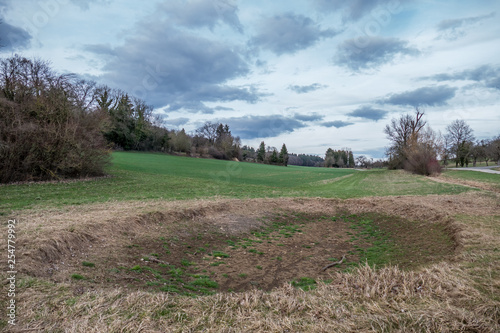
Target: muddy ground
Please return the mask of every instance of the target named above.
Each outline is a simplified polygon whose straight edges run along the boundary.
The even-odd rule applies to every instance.
[[[303,278],[328,281],[334,272],[349,269],[368,260],[413,269],[436,262],[453,260],[454,254],[460,250],[459,228],[448,217],[448,212],[489,213],[493,214],[499,210],[498,202],[484,195],[465,194],[457,196],[396,197],[343,200],[327,199],[281,199],[227,200],[180,202],[115,203],[40,212],[28,212],[19,217],[19,270],[23,275],[36,277],[57,283],[71,283],[76,295],[95,288],[124,288],[186,294],[206,294],[223,291],[240,291],[252,289],[269,290]],[[323,267],[339,260],[343,256],[347,256],[343,263],[322,271]]]

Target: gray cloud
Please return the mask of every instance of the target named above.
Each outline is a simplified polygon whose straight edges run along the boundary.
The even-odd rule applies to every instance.
[[[486,87],[500,90],[500,66],[484,65],[474,69],[466,70],[460,72],[456,72],[452,74],[444,73],[437,74],[433,76],[428,77],[424,77],[421,79],[429,79],[441,82],[444,81],[469,80],[472,81],[479,82]]]
[[[355,157],[359,156],[364,155],[377,159],[385,158],[387,149],[383,147],[379,147],[381,148],[372,149],[368,150],[354,151]]]
[[[344,127],[355,124],[351,122],[339,121],[341,120],[337,120],[335,121],[323,122],[321,125],[325,127],[334,127],[339,128]]]
[[[242,86],[238,87],[234,86],[218,85],[206,85],[201,87],[196,91],[195,91],[192,97],[203,100],[203,101],[212,102],[218,101],[225,102],[237,100],[241,100],[245,101],[249,103],[256,103],[265,94],[259,94],[256,88],[252,86],[248,87]]]
[[[364,36],[358,38],[348,39],[338,46],[334,61],[339,65],[344,66],[356,71],[363,69],[375,68],[392,61],[398,56],[408,55],[413,56],[420,54],[420,51],[412,47],[408,47],[408,42],[395,38],[388,38],[376,36]]]
[[[9,24],[4,22],[0,16],[0,46],[3,46],[0,50],[11,51],[18,49],[25,48],[29,46],[32,37],[27,31],[23,29]],[[0,3],[0,9],[3,7],[2,3]]]
[[[303,86],[295,85],[291,85],[287,88],[299,94],[307,93],[310,92],[318,90],[324,88],[328,87],[327,86],[319,84],[320,83],[312,83],[314,84]]]
[[[205,38],[190,32],[179,30],[170,25],[168,20],[162,19],[162,13],[158,13],[154,20],[149,18],[138,23],[133,34],[126,40],[124,45],[115,47],[108,45],[88,45],[85,50],[96,54],[106,62],[102,69],[105,73],[100,80],[145,100],[157,107],[169,106],[170,110],[186,109],[191,112],[213,113],[214,110],[206,106],[203,102],[222,102],[238,100],[254,103],[264,96],[253,86],[230,86],[225,83],[229,80],[246,75],[249,71],[247,63],[242,56],[230,45]]]
[[[115,49],[109,44],[92,44],[90,45],[85,45],[85,50],[92,53],[100,55],[108,56],[112,56],[113,57],[117,55]]]
[[[376,109],[370,106],[363,106],[347,114],[348,115],[354,117],[363,118],[372,120],[377,121],[384,118],[385,116],[388,112],[380,109]]]
[[[296,113],[293,118],[298,120],[307,122],[321,120],[325,117],[324,116],[317,113],[307,114],[298,114]]]
[[[217,106],[213,108],[216,111],[234,111],[234,109],[232,108],[220,106]]]
[[[485,15],[464,18],[456,19],[450,19],[444,20],[439,23],[436,28],[440,33],[438,39],[455,40],[466,35],[466,28],[474,24],[493,17],[495,16],[495,12]]]
[[[402,5],[410,1],[406,0],[401,0],[397,1],[391,0],[352,0],[348,1],[342,0],[314,0],[315,7],[322,11],[328,11],[337,12],[340,10],[344,10],[344,21],[357,21],[371,12],[377,7],[381,7],[391,13],[397,13]]]
[[[300,50],[305,49],[313,45],[321,39],[335,36],[338,33],[330,29],[322,30],[313,20],[302,15],[297,15],[290,13],[267,18],[262,20],[258,26],[258,34],[251,40],[250,44],[254,46],[269,50],[277,55],[281,55],[287,53],[294,53]]]
[[[179,117],[181,118],[177,118],[164,120],[164,124],[168,126],[168,125],[173,126],[179,126],[184,125],[189,122],[190,119],[189,118]]]
[[[233,134],[239,136],[243,139],[265,138],[270,137],[275,137],[281,134],[293,132],[294,130],[307,126],[295,119],[282,116],[283,115],[271,115],[267,116],[248,116],[229,118],[218,120],[229,125]]]
[[[454,97],[456,92],[457,88],[446,85],[442,85],[440,86],[424,87],[411,91],[407,91],[402,93],[389,95],[386,99],[381,100],[380,102],[393,105],[412,106],[416,107],[425,105],[430,106],[437,106],[446,105],[448,100]]]
[[[175,1],[169,0],[159,6],[168,13],[170,19],[176,24],[192,28],[207,27],[212,30],[219,22],[223,22],[240,32],[243,32],[243,27],[237,15],[238,8],[235,1],[227,0],[215,0],[211,1],[201,0],[191,0],[185,1],[173,0]]]

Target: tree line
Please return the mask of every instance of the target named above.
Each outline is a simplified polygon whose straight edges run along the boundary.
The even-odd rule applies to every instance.
[[[404,169],[417,174],[428,175],[441,172],[442,165],[447,166],[450,161],[454,161],[456,166],[467,166],[472,162],[474,167],[478,161],[494,161],[500,164],[500,135],[487,140],[476,140],[471,127],[463,120],[455,120],[447,127],[444,135],[433,130],[424,118],[425,113],[416,107],[414,114],[402,114],[399,119],[394,119],[385,127],[384,132],[391,143],[386,153],[388,157],[388,168],[393,169]]]
[[[129,96],[126,92],[103,85],[99,86],[95,82],[83,80],[72,74],[58,74],[52,70],[48,62],[37,59],[32,60],[17,55],[0,61],[0,182],[49,180],[54,179],[104,175],[104,169],[108,162],[111,149],[165,151],[174,144],[179,144],[181,134],[172,136],[170,132],[161,125],[161,119],[153,114],[153,107],[140,99]]]
[[[233,160],[251,159],[252,151],[242,151],[240,138],[233,135],[227,124],[207,122],[190,135],[184,130],[169,130],[163,126],[161,118],[153,113],[154,108],[142,100],[131,96],[126,92],[79,78],[72,74],[59,74],[52,70],[48,62],[37,59],[32,60],[16,55],[5,59],[0,59],[0,183],[18,181],[35,181],[103,175],[112,150],[158,151],[183,154],[191,156]],[[254,150],[254,160],[257,162],[288,166],[288,152],[284,143],[281,151]]]
[[[326,167],[334,167],[338,168],[347,167],[352,168],[355,166],[355,162],[352,151],[347,149],[341,150],[335,150],[328,148],[327,152],[326,150],[324,165]]]
[[[476,140],[473,134],[473,129],[463,120],[454,120],[447,128],[447,133],[444,137],[443,144],[443,162],[446,166],[451,161],[455,161],[455,166],[468,167],[471,162],[475,167],[478,162],[485,162],[488,167],[488,162],[500,163],[500,133],[496,138]]]
[[[312,167],[323,167],[324,165],[324,158],[321,157],[316,155],[300,154],[289,154],[289,165],[303,166]]]
[[[244,161],[268,164],[274,165],[289,166],[289,161],[290,155],[284,142],[279,153],[276,147],[267,146],[263,140],[260,144],[258,149],[245,145],[242,149],[242,157]]]

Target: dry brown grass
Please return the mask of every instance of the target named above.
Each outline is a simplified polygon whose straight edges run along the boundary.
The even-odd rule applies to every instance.
[[[24,328],[36,328],[48,332],[119,332],[123,331],[154,332],[188,332],[193,331],[216,332],[352,332],[378,331],[459,332],[495,332],[499,326],[500,311],[498,304],[484,297],[473,288],[470,281],[460,275],[464,273],[452,265],[438,264],[419,272],[404,272],[394,267],[388,267],[377,270],[365,266],[352,273],[338,273],[332,276],[334,282],[330,284],[321,284],[315,291],[305,292],[287,285],[268,293],[257,291],[241,293],[225,293],[196,299],[143,292],[128,292],[122,289],[107,291],[91,291],[77,298],[74,304],[66,302],[75,298],[68,292],[68,286],[61,285],[52,289],[41,286],[28,289],[19,299],[23,306],[18,310],[26,316]],[[46,292],[56,293],[56,297],[47,298]]]
[[[18,299],[19,331],[28,330],[44,332],[337,332],[494,332],[500,331],[500,210],[500,198],[497,194],[467,193],[455,196],[406,196],[341,200],[331,199],[299,199],[209,200],[174,202],[157,201],[98,204],[40,211],[24,211],[18,215],[20,243],[18,253],[22,271]],[[97,285],[78,294],[68,279],[33,278],[37,270],[43,270],[49,261],[55,261],[76,251],[91,253],[114,252],[127,239],[155,234],[156,221],[167,223],[182,219],[188,227],[190,221],[213,227],[228,233],[238,233],[258,226],[258,218],[282,209],[289,209],[310,213],[334,214],[340,211],[356,213],[375,212],[428,223],[445,223],[460,246],[451,261],[434,264],[416,271],[404,271],[397,267],[372,268],[365,266],[348,273],[330,272],[332,284],[319,284],[316,290],[305,292],[286,284],[268,293],[258,290],[239,293],[221,293],[211,296],[193,298]]]

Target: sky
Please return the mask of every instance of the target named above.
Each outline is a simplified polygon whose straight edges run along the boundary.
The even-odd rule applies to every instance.
[[[16,54],[48,61],[58,73],[74,73],[86,79],[125,91],[153,106],[167,128],[192,132],[206,121],[228,123],[233,134],[240,137],[243,144],[257,147],[261,141],[278,148],[285,142],[289,152],[323,155],[327,149],[351,149],[355,155],[382,159],[389,143],[382,129],[393,119],[419,109],[425,111],[427,123],[435,130],[446,134],[446,128],[454,119],[466,120],[478,140],[500,135],[500,1],[370,0],[311,0],[307,1],[221,0],[0,0],[0,59]]]

